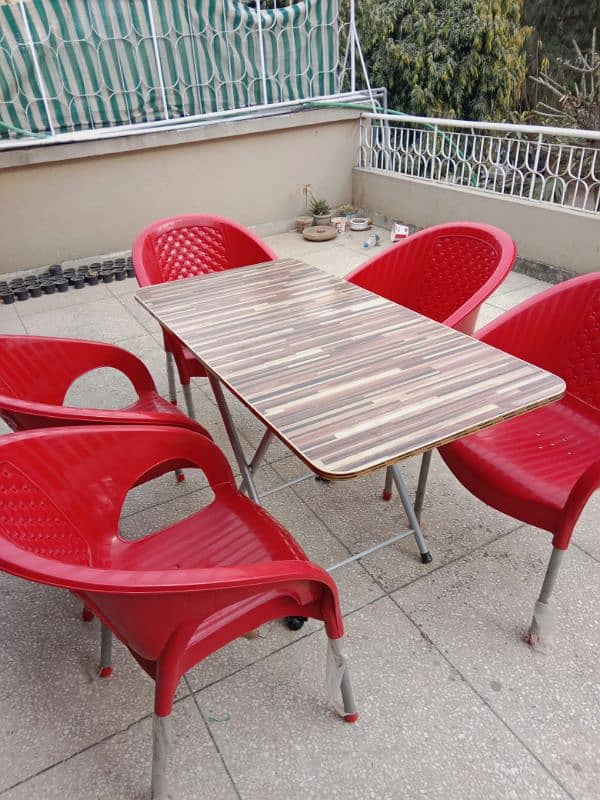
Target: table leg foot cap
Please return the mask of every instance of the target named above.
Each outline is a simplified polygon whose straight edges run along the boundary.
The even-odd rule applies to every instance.
[[[421,553],[421,560],[423,564],[431,563],[432,561],[432,556],[430,552],[429,551],[425,553]]]
[[[390,490],[389,492],[384,490],[382,493],[382,498],[384,501],[388,501],[391,500],[392,496],[392,492]]]
[[[111,676],[113,671],[113,669],[110,665],[105,667],[101,667],[99,674],[100,679],[101,678],[106,678]]]
[[[351,714],[344,715],[344,721],[348,723],[353,723],[357,721],[358,719],[358,712],[355,712]]]
[[[81,617],[84,622],[90,622],[94,619],[94,615],[89,609],[85,608],[84,608],[81,613]]]

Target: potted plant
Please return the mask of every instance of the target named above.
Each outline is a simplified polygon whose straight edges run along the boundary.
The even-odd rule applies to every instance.
[[[312,197],[310,204],[310,209],[313,216],[313,222],[314,226],[330,226],[332,214],[328,203],[323,199],[319,199]]]

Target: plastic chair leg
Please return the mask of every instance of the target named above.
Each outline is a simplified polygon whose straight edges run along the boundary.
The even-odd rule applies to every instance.
[[[391,468],[386,468],[385,483],[384,488],[382,494],[382,500],[389,501],[392,497],[393,478]]]
[[[527,639],[530,645],[536,649],[544,650],[547,645],[551,644],[554,625],[554,616],[549,602],[564,555],[566,551],[554,547],[548,565],[538,600],[535,604],[533,617]]]
[[[171,733],[171,720],[170,716],[160,716],[155,713],[153,715],[153,747],[152,770],[151,796],[152,800],[169,800],[167,772]]]
[[[186,405],[187,415],[192,419],[196,419],[196,415],[192,397],[191,389],[191,385],[189,384],[182,384],[182,388]]]
[[[109,628],[102,624],[101,633],[101,647],[100,668],[100,672],[99,674],[101,678],[109,677],[112,673],[112,634]]]

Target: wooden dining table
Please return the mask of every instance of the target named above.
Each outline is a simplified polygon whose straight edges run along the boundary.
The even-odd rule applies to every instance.
[[[400,461],[559,399],[566,388],[561,378],[295,258],[285,259],[208,274],[140,289],[135,297],[152,315],[190,349],[206,369],[243,478],[242,484],[254,500],[261,501],[253,479],[272,435],[277,437],[317,475],[330,480],[345,480],[389,466],[411,528],[330,568],[364,557],[366,553],[413,533],[424,563],[432,559],[398,466]],[[266,433],[252,460],[245,457],[223,390],[224,385],[265,425]]]

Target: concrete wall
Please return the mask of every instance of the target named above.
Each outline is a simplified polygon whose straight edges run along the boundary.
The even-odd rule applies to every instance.
[[[557,208],[544,204],[536,204],[462,188],[440,185],[421,180],[356,168],[353,172],[353,203],[391,218],[422,227],[449,221],[466,220],[493,224],[507,231],[514,238],[520,257],[580,273],[600,271],[600,217],[594,214]]]
[[[302,185],[311,184],[316,195],[336,204],[350,201],[358,112],[318,110],[237,122],[223,122],[200,128],[84,143],[27,148],[0,154],[0,273],[129,249],[138,231],[155,219],[185,213],[213,213],[231,217],[246,225],[271,224],[272,231],[281,230],[303,209]]]

